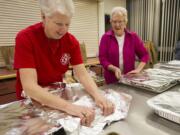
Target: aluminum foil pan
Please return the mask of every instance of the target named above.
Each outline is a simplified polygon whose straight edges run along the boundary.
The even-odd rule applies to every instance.
[[[155,69],[150,69],[144,70],[144,72],[137,74],[133,74],[123,75],[120,81],[118,82],[128,85],[142,89],[152,91],[158,93],[160,93],[174,86],[178,83],[179,76],[178,75],[173,73],[173,71],[170,71],[161,69],[157,69],[153,68]]]
[[[39,109],[43,107],[32,105],[28,100],[24,100],[22,101],[17,101],[9,104],[3,105],[0,106],[0,134],[5,135],[28,135],[44,134],[42,135],[51,134],[57,131],[62,128],[62,126],[56,122],[56,118],[62,117],[64,117],[56,114],[59,114],[55,111],[49,111],[41,109]]]
[[[154,97],[148,100],[147,103],[155,112],[156,113],[160,116],[167,119],[180,124],[180,99],[179,101],[180,97],[180,89],[176,91],[171,91],[165,92]]]

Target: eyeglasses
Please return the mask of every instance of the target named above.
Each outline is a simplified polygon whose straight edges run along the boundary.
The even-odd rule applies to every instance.
[[[121,21],[111,21],[113,25],[119,24],[120,25],[124,25],[125,24],[125,20]]]

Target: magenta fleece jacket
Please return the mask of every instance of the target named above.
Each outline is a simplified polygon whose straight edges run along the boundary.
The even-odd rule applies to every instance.
[[[107,67],[111,64],[115,66],[119,67],[119,48],[118,43],[112,30],[110,30],[103,35],[100,42],[99,51],[99,58],[100,62],[104,69],[104,76],[107,84],[114,83],[118,81],[115,76],[113,72],[108,70]],[[143,42],[135,32],[131,32],[127,30],[125,30],[125,37],[123,51],[123,74],[125,74],[129,72],[130,71],[135,69],[135,65],[136,55],[138,59],[139,57],[139,61],[147,63],[149,59],[149,55],[145,47],[144,46]]]

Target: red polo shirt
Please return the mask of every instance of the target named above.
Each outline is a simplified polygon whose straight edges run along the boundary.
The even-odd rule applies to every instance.
[[[33,25],[21,31],[17,34],[16,40],[15,53],[14,64],[14,68],[17,69],[17,73],[16,94],[18,99],[22,99],[21,94],[22,90],[22,86],[20,80],[19,73],[19,69],[22,68],[35,68],[37,72],[38,84],[42,86],[46,86],[53,82],[62,81],[63,76],[64,74],[68,69],[69,64],[74,65],[81,64],[82,62],[81,54],[79,44],[77,40],[74,36],[69,33],[66,33],[61,39],[57,40],[49,39],[46,37],[42,23],[38,23],[38,24]]]

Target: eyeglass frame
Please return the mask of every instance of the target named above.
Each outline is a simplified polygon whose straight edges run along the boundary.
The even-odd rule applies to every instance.
[[[115,21],[111,20],[111,23],[114,25],[118,24],[122,26],[123,25],[124,25],[126,21],[125,20],[121,21]]]

